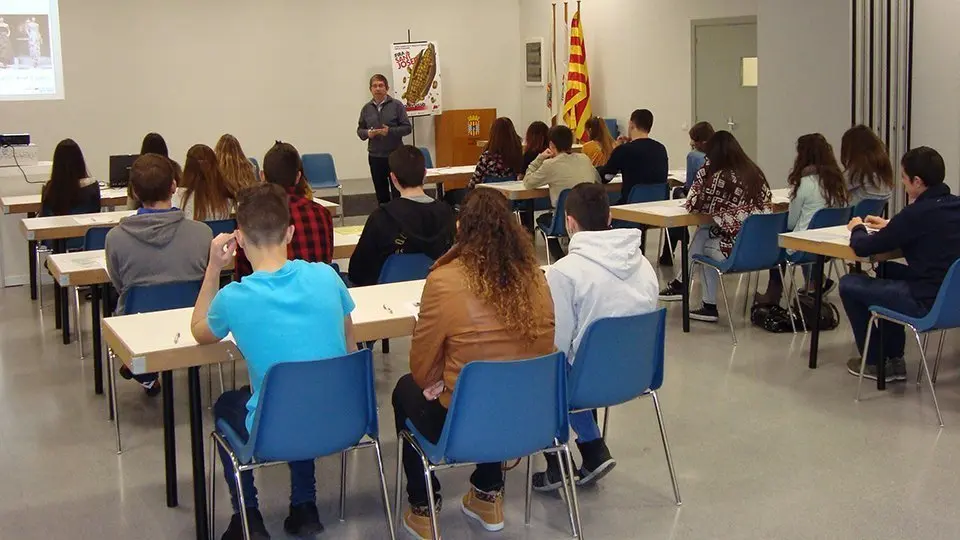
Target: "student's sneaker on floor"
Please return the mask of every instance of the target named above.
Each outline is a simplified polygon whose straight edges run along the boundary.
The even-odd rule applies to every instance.
[[[895,359],[887,359],[885,366],[885,382],[901,382],[907,380],[906,368],[905,361],[901,358]],[[847,364],[848,372],[852,375],[859,376],[860,365],[862,361],[861,357],[853,357],[848,360]],[[878,378],[878,371],[876,365],[865,364],[864,369],[864,378],[876,381]]]
[[[259,510],[251,508],[247,509],[248,523],[251,540],[267,540],[271,538],[269,533],[265,527],[262,515]],[[228,527],[221,537],[221,540],[244,540],[241,513],[236,513],[232,517]]]
[[[429,507],[413,507],[406,509],[403,521],[403,527],[410,536],[418,540],[432,540],[432,526],[429,511]],[[440,538],[439,530],[437,537]]]
[[[324,531],[324,527],[320,521],[317,507],[314,502],[309,502],[289,507],[289,515],[284,522],[284,529],[288,534],[299,537],[311,536],[319,534]]]
[[[559,490],[563,485],[563,481],[560,468],[560,463],[559,459],[555,453],[551,453],[544,456],[547,462],[547,471],[534,473],[532,480],[533,489],[539,492],[549,492]]]
[[[704,322],[717,323],[719,319],[719,313],[716,305],[703,304],[701,308],[696,310],[692,310],[689,315],[690,319]]]
[[[471,486],[470,490],[463,496],[461,508],[464,514],[475,520],[486,530],[492,532],[501,531],[504,527],[503,498],[503,491],[492,492],[483,492]]]
[[[147,383],[139,382],[148,397],[154,397],[160,394],[161,390],[161,386],[158,377]],[[126,380],[131,380],[135,377],[126,365],[122,365],[119,370],[119,373],[122,378]]]
[[[681,282],[675,279],[674,279],[664,289],[659,292],[659,300],[667,302],[678,301],[682,300],[683,290],[683,286]]]
[[[616,466],[616,462],[612,457],[603,438],[585,443],[576,442],[578,447],[583,461],[579,473],[580,478],[576,481],[578,486],[588,486],[594,484],[612,470]]]

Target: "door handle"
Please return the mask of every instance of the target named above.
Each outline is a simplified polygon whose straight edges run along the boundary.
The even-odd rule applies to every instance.
[[[733,119],[732,118],[728,118],[727,123],[727,125],[731,131],[736,128],[737,123],[733,121]]]

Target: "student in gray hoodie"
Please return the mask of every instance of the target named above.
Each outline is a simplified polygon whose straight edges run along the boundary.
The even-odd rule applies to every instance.
[[[176,190],[175,169],[172,161],[160,155],[146,154],[136,160],[130,170],[130,185],[142,206],[136,214],[122,219],[118,225],[108,233],[105,243],[107,269],[113,285],[120,294],[116,314],[124,314],[127,297],[132,287],[186,281],[202,280],[205,272],[212,235],[211,230],[206,224],[186,219],[182,211],[172,206],[171,199]],[[134,375],[125,366],[120,369],[120,375],[127,379],[135,378],[151,397],[158,394],[160,389],[156,374]]]
[[[658,299],[658,278],[652,266],[641,251],[641,232],[636,229],[610,229],[611,220],[608,195],[601,184],[584,183],[572,188],[566,202],[566,225],[571,237],[568,255],[547,269],[546,276],[555,308],[555,346],[566,355],[571,366],[575,361],[578,348],[588,326],[597,319],[643,314],[656,311]],[[577,485],[591,485],[610,471],[616,464],[603,440],[592,411],[570,414],[571,426],[577,434],[577,443],[582,459]],[[562,485],[558,460],[550,453],[547,472],[534,474],[533,487],[539,491],[553,491]]]

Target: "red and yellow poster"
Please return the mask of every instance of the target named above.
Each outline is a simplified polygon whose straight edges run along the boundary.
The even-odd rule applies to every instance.
[[[442,103],[441,99],[442,89],[438,48],[436,42],[424,41],[392,44],[393,88],[394,98],[401,101],[406,105],[408,115],[412,117],[434,115],[442,113]]]

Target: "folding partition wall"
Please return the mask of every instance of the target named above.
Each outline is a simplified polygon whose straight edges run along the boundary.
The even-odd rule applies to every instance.
[[[851,54],[852,83],[851,88],[851,124],[864,124],[872,128],[886,144],[894,166],[895,176],[898,176],[900,157],[910,148],[912,81],[914,0],[851,0],[852,41]],[[890,212],[895,213],[902,209],[906,202],[902,189],[897,188],[891,201]]]

